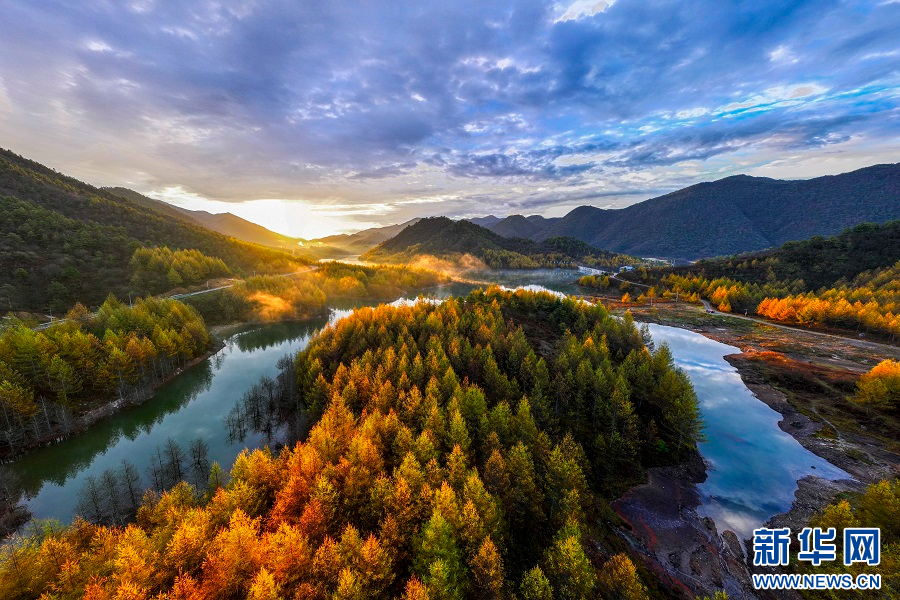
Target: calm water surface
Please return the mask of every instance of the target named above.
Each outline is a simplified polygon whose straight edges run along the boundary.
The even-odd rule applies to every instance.
[[[231,409],[262,376],[275,376],[278,358],[305,348],[311,337],[327,323],[346,316],[362,302],[334,302],[330,319],[249,327],[228,333],[225,349],[162,386],[150,401],[102,421],[80,436],[26,455],[10,465],[19,474],[29,499],[27,504],[37,518],[72,519],[81,487],[89,475],[98,476],[105,470],[118,468],[123,458],[130,460],[145,474],[154,450],[171,436],[184,447],[199,436],[210,446],[209,459],[228,469],[241,449],[264,443],[261,434],[253,435],[239,442],[229,440],[225,419]],[[682,329],[650,324],[650,330],[656,343],[668,343],[678,366],[685,370],[695,387],[706,426],[707,441],[700,445],[700,452],[711,466],[707,481],[699,486],[704,500],[699,512],[714,519],[720,531],[731,529],[744,536],[767,519],[790,508],[797,479],[811,473],[836,480],[848,475],[811,453],[778,428],[779,415],[753,396],[723,356],[739,350]],[[470,275],[474,281],[490,281],[508,287],[524,287],[576,294],[578,271],[545,269],[534,271],[504,270]],[[455,284],[429,291],[429,295],[438,298],[468,293],[476,284]]]
[[[738,348],[717,342],[694,332],[668,326],[649,324],[654,343],[668,343],[677,365],[687,373],[696,391],[705,425],[706,441],[699,444],[699,451],[709,465],[707,480],[698,486],[702,497],[702,504],[698,512],[713,519],[719,532],[730,529],[743,538],[752,538],[752,530],[760,526],[772,516],[787,511],[791,506],[797,486],[797,480],[809,474],[835,480],[850,477],[847,473],[802,447],[794,438],[778,427],[781,415],[756,398],[744,384],[737,370],[724,359],[725,355],[741,352]]]

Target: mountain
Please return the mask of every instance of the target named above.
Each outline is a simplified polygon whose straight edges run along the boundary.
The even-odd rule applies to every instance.
[[[483,227],[490,228],[495,224],[501,221],[500,218],[493,215],[488,215],[490,216],[467,219],[471,222]]]
[[[234,272],[289,270],[310,261],[283,252],[230,238],[202,226],[176,210],[149,206],[150,198],[138,201],[84,183],[5,150],[0,150],[0,308],[37,312],[65,309],[78,301],[91,305],[98,304],[111,292],[122,297],[134,291],[129,283],[131,272],[129,263],[135,250],[143,246],[167,246],[172,249],[195,249],[208,256],[220,259]]]
[[[526,217],[522,215],[513,215],[485,227],[504,237],[517,237],[530,238],[538,236],[558,219],[547,219],[541,216],[537,215]]]
[[[408,227],[422,220],[415,218],[400,224],[368,229],[351,234],[339,234],[311,240],[303,240],[304,247],[322,254],[321,258],[359,255],[364,253],[381,243],[395,236]]]
[[[619,277],[662,289],[690,300],[704,298],[723,312],[754,313],[775,320],[805,327],[827,327],[855,334],[873,334],[893,343],[900,332],[897,316],[900,297],[900,219],[883,224],[863,223],[830,238],[816,236],[808,240],[784,243],[780,248],[722,258],[703,260],[689,266],[650,269],[623,274]],[[598,278],[582,278],[582,285],[601,288],[609,284]]]
[[[298,249],[299,239],[280,234],[230,213],[215,214],[204,211],[189,210],[147,197],[127,188],[114,187],[104,189],[163,214],[185,216],[209,229],[230,237],[249,242],[277,248],[290,249]]]
[[[454,221],[445,217],[434,217],[420,220],[363,255],[362,259],[377,262],[409,262],[421,256],[435,257],[448,260],[459,261],[466,255],[474,256],[493,268],[533,268],[549,266],[573,266],[577,263],[614,265],[632,262],[633,258],[599,250],[573,238],[563,237],[551,238],[537,242],[522,238],[507,238],[466,220]]]
[[[861,222],[881,223],[900,217],[900,164],[885,164],[865,168],[848,173],[805,180],[781,180],[740,175],[695,185],[621,209],[603,209],[587,206],[578,207],[560,219],[548,219],[545,227],[526,236],[531,239],[540,240],[558,236],[570,236],[597,247],[639,256],[690,260],[699,258],[734,254],[777,246],[791,240],[805,239],[817,235],[834,235]],[[508,230],[514,235],[521,235],[529,229],[515,215],[490,226],[493,231],[503,234]]]

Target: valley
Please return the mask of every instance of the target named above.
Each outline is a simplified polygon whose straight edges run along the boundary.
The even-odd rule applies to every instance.
[[[654,596],[691,597],[724,591],[732,597],[763,598],[750,584],[753,529],[770,522],[802,528],[838,498],[853,497],[900,474],[899,423],[885,405],[863,406],[855,399],[857,385],[877,365],[900,359],[893,335],[898,222],[858,226],[835,237],[786,244],[781,248],[681,266],[600,250],[574,238],[506,237],[477,223],[430,217],[365,234],[297,245],[263,246],[204,230],[199,215],[172,214],[148,197],[76,186],[76,199],[106,193],[121,210],[148,210],[175,220],[178,233],[216,241],[200,250],[175,238],[128,246],[127,283],[111,287],[132,294],[129,306],[110,296],[98,309],[78,304],[63,318],[48,323],[42,310],[10,311],[1,341],[8,464],[2,466],[5,528],[21,530],[6,543],[18,562],[30,551],[17,540],[35,539],[46,522],[64,525],[48,539],[68,539],[90,523],[120,535],[138,529],[163,541],[171,534],[142,519],[170,501],[185,502],[194,510],[271,520],[289,496],[283,476],[258,484],[256,471],[278,473],[296,452],[333,452],[316,440],[340,418],[361,427],[371,415],[408,419],[409,434],[389,429],[369,441],[393,468],[360,481],[417,481],[416,463],[427,487],[414,530],[423,534],[461,509],[452,496],[475,499],[465,477],[483,477],[486,495],[476,507],[480,520],[521,507],[544,525],[531,532],[542,546],[519,552],[494,533],[465,543],[455,577],[484,568],[476,560],[500,561],[513,580],[536,578],[563,587],[576,564],[554,567],[553,554],[579,539],[575,560],[602,565],[583,587],[628,585]],[[387,353],[386,325],[411,310],[427,323],[418,335],[400,333],[407,353],[393,376],[384,371],[395,359],[358,371],[374,350]],[[408,592],[420,576],[435,586],[467,585],[421,566],[416,556],[401,555],[377,594]],[[346,504],[353,526],[393,540],[378,509]],[[815,318],[765,312],[777,302],[823,306]],[[337,243],[364,253],[357,262],[314,262]],[[534,470],[534,487],[515,491],[506,461]],[[514,220],[498,230],[519,237],[552,220]],[[310,560],[348,532],[302,533],[317,547]],[[469,314],[438,350],[431,340],[459,311]],[[164,329],[134,315],[168,302],[177,320],[153,308]],[[194,567],[195,585],[216,594],[209,569]],[[41,180],[49,197],[74,193],[56,180]],[[600,583],[613,563],[635,574]],[[462,406],[471,383],[487,403]],[[327,590],[340,582],[310,574],[309,585]],[[563,477],[570,496],[552,491],[550,477]],[[0,584],[18,585],[19,575],[0,569]],[[363,460],[354,451],[329,469]],[[508,532],[514,539],[528,529],[522,522]],[[376,393],[370,386],[374,378],[389,390]],[[347,487],[340,502],[359,497]],[[95,227],[92,217],[71,227]],[[268,235],[245,226],[249,238]],[[504,221],[476,220],[491,228]],[[356,358],[332,363],[343,352]],[[154,567],[165,580],[169,566]],[[245,251],[258,262],[240,262]],[[215,535],[230,535],[232,522]],[[349,485],[341,476],[329,485]]]

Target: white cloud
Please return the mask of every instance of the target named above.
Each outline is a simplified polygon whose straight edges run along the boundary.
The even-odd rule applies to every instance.
[[[85,47],[90,51],[103,53],[112,51],[112,47],[102,40],[89,40],[85,43]]]
[[[717,115],[724,115],[740,113],[757,112],[796,105],[809,100],[813,97],[823,95],[829,89],[815,83],[803,83],[769,88],[742,101],[729,103],[714,110],[713,113]]]
[[[697,107],[691,109],[683,110],[676,112],[676,117],[680,119],[690,119],[699,117],[710,113],[709,109],[701,107]]]
[[[616,0],[577,0],[567,7],[560,7],[563,11],[561,15],[554,22],[561,22],[578,19],[591,16],[605,11],[614,4]]]
[[[769,53],[769,60],[774,63],[791,64],[797,63],[799,59],[797,58],[789,47],[784,45],[780,45]]]
[[[13,109],[13,106],[8,94],[2,77],[0,77],[0,114],[7,113],[11,113]]]

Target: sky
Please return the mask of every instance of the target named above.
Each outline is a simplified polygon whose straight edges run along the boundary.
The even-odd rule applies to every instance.
[[[695,183],[740,173],[791,179],[839,173],[900,158],[900,1],[577,0],[573,2],[429,0],[356,1],[254,0],[229,1],[99,0],[88,2],[0,0],[0,146],[96,185],[123,186],[184,207],[237,214],[285,234],[310,238],[441,214],[456,217],[519,214],[561,215],[577,206],[621,207]]]

